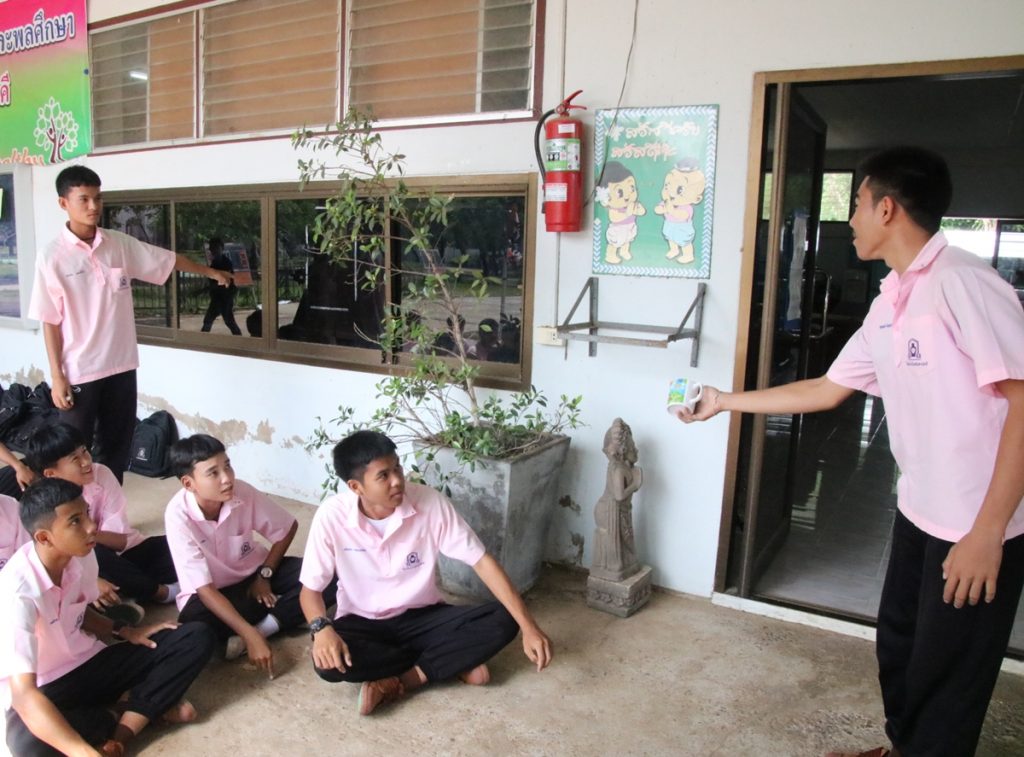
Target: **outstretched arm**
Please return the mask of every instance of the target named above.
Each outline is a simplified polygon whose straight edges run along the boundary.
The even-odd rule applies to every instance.
[[[1007,525],[1024,497],[1024,468],[1020,465],[1024,457],[1024,380],[1006,380],[995,384],[999,391],[1008,400],[1009,408],[1000,438],[992,477],[981,507],[970,531],[952,548],[943,564],[945,583],[943,600],[959,608],[968,603],[975,606],[983,595],[986,602],[993,602],[1003,551],[1003,541]]]
[[[853,394],[854,390],[835,383],[825,376],[803,380],[767,389],[734,393],[723,392],[712,386],[705,385],[702,397],[692,412],[682,406],[675,407],[674,414],[685,423],[706,420],[724,411],[759,413],[775,413],[798,414],[833,409]]]
[[[490,554],[486,554],[473,566],[474,570],[487,587],[515,619],[523,634],[523,646],[526,656],[536,664],[538,672],[542,670],[550,663],[552,657],[551,642],[538,625],[501,565]]]
[[[192,273],[202,275],[214,280],[221,286],[229,286],[232,281],[233,275],[228,272],[212,268],[195,262],[180,253],[176,253],[175,270],[187,273]]]

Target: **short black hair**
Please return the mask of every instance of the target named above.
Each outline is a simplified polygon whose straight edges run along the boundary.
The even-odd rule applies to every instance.
[[[388,436],[380,432],[371,430],[362,430],[353,433],[336,444],[332,452],[335,474],[344,482],[354,479],[361,480],[369,464],[375,460],[396,455],[396,445]]]
[[[56,509],[62,505],[81,498],[83,490],[81,486],[61,478],[40,478],[26,487],[19,504],[20,519],[23,525],[30,534],[39,528],[48,528],[52,525]]]
[[[81,165],[72,165],[62,170],[58,175],[55,182],[57,194],[61,197],[67,197],[72,189],[79,186],[100,187],[101,183],[99,175],[93,170]]]
[[[205,434],[194,434],[194,435],[181,439],[173,444],[169,451],[171,473],[178,478],[191,474],[196,464],[200,463],[226,451],[225,447],[221,441],[212,436]]]
[[[213,252],[215,248],[219,250],[222,250],[224,246],[223,240],[219,237],[211,237],[208,242],[208,246],[211,252]]]
[[[39,427],[26,441],[24,463],[40,477],[45,469],[54,467],[60,459],[73,453],[81,447],[86,447],[86,441],[82,433],[76,428],[64,423],[57,423],[52,425]]]
[[[867,157],[858,168],[859,175],[865,179],[875,205],[886,196],[890,197],[904,209],[914,223],[926,231],[933,234],[939,230],[941,222],[951,203],[953,190],[951,176],[945,159],[937,153],[923,148],[911,146],[896,146]]]
[[[606,187],[612,183],[618,183],[634,176],[633,172],[617,161],[610,161],[605,164],[601,172],[599,186]]]

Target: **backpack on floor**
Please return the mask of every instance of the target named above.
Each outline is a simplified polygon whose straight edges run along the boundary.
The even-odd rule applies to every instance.
[[[178,438],[177,427],[173,417],[168,411],[158,411],[137,423],[133,436],[128,468],[132,472],[149,477],[164,477],[170,474],[169,457],[169,448]]]
[[[23,453],[27,451],[28,442],[38,429],[54,425],[60,421],[59,412],[55,407],[52,398],[50,387],[45,381],[38,384],[32,391],[27,393],[23,402],[21,415],[16,425],[2,436],[5,443],[10,449]]]
[[[26,402],[31,393],[28,387],[16,383],[10,385],[0,398],[0,440],[4,439],[13,432],[22,421],[28,408]]]

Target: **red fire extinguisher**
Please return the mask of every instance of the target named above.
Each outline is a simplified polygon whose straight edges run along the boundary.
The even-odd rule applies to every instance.
[[[544,113],[538,122],[535,132],[535,148],[543,182],[543,198],[542,211],[545,215],[547,230],[557,232],[573,232],[580,231],[582,195],[581,154],[582,122],[567,115],[571,109],[587,109],[570,102],[583,91],[578,90],[564,100],[555,108]],[[539,138],[542,125],[545,131],[545,148],[542,156]],[[549,117],[557,113],[558,117],[548,121]]]

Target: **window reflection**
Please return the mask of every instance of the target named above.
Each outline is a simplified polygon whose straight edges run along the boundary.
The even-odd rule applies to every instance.
[[[181,330],[256,336],[260,335],[261,304],[259,299],[261,226],[260,205],[258,201],[215,201],[175,204],[176,250],[196,262],[233,273],[234,281],[231,287],[221,287],[205,275],[178,273],[178,325]]]
[[[424,254],[405,245],[401,255],[401,270],[396,295],[405,312],[421,319],[430,330],[441,332],[432,347],[438,355],[453,354],[456,349],[455,330],[459,329],[468,356],[482,361],[517,363],[521,356],[523,303],[523,250],[524,198],[501,196],[497,197],[463,197],[452,200],[447,230],[437,229],[435,240],[439,264],[449,270],[457,268],[461,259],[465,274],[453,285],[459,316],[454,322],[441,302],[412,297],[402,287],[402,278],[415,278],[426,273],[428,263]],[[474,270],[488,278],[487,294],[479,298],[471,289]]]
[[[106,203],[104,209],[104,219],[102,226],[124,233],[146,243],[167,249],[171,247],[170,234],[170,206],[166,204],[116,204]],[[170,279],[166,284],[153,284],[136,280],[132,284],[135,319],[138,325],[168,327],[172,326],[171,315]]]
[[[368,289],[364,276],[367,261],[359,254],[354,261],[343,264],[333,262],[317,246],[314,240],[315,217],[323,211],[325,199],[313,200],[286,200],[276,202],[277,245],[277,279],[278,313],[277,336],[281,340],[379,349],[376,340],[384,314],[384,284]]]

